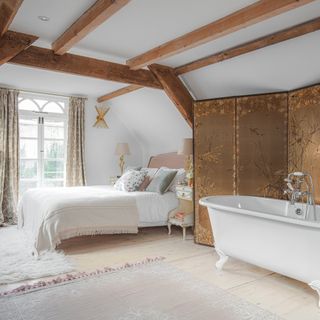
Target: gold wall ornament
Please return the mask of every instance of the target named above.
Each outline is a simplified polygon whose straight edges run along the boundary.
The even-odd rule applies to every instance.
[[[93,127],[100,128],[109,128],[104,118],[107,113],[110,109],[110,108],[105,106],[101,106],[99,107],[95,106],[95,108],[98,114],[96,117],[96,121],[93,126]]]

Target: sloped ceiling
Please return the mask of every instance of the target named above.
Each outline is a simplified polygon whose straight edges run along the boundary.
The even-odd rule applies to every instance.
[[[255,2],[251,0],[239,0],[235,1],[215,0],[132,0],[131,2],[79,43],[71,52],[123,63],[127,59],[206,24]],[[319,58],[320,54],[320,31],[266,48],[229,60],[185,74],[182,77],[189,89],[198,100],[233,95],[239,95],[288,90],[315,83],[320,82]],[[175,150],[178,139],[191,135],[191,131],[173,105],[163,92],[150,89],[142,89],[107,102],[116,114],[142,144],[146,155],[166,146],[167,150]],[[75,1],[55,0],[25,0],[11,26],[12,30],[34,34],[41,37],[35,45],[47,47],[78,17],[96,1],[94,0],[79,0]],[[32,90],[37,90],[67,94],[87,95],[97,97],[126,85],[121,84],[10,65],[5,65],[0,68],[0,83]],[[240,44],[314,18],[320,15],[320,0],[304,6],[198,47],[159,62],[171,66],[177,66]],[[40,15],[45,15],[51,18],[47,24],[36,18]]]

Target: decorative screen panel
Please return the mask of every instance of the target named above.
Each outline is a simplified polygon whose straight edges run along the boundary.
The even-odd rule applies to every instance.
[[[315,199],[317,203],[320,203],[320,123],[320,85],[295,91],[289,94],[289,172],[300,171],[308,172],[312,176],[315,190]]]
[[[284,178],[287,174],[287,119],[288,115],[287,100],[287,94],[272,94],[252,96],[237,98],[237,185],[237,193],[241,195],[248,195],[263,196],[279,198],[283,197]]]
[[[201,197],[212,195],[233,194],[235,190],[235,99],[221,99],[217,100],[205,101],[195,103],[194,112],[195,175],[195,236],[196,242],[203,244],[212,245],[214,241],[213,238],[209,219],[207,209],[199,205],[198,202]]]

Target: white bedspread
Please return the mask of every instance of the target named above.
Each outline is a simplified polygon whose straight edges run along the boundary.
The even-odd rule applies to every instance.
[[[94,186],[88,187],[54,188],[32,189],[25,192],[19,204],[18,217],[18,225],[25,230],[27,235],[35,249],[36,254],[46,250],[52,250],[64,239],[82,235],[125,233],[138,233],[138,226],[161,225],[166,223],[169,211],[177,207],[178,201],[173,193],[169,192],[163,195],[147,192],[130,192],[116,191],[110,186]]]

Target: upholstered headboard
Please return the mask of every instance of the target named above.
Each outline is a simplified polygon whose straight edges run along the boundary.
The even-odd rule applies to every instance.
[[[154,156],[150,157],[149,163],[148,166],[150,168],[155,168],[166,167],[174,169],[184,168],[185,166],[185,157],[184,155],[180,155],[174,152],[173,153],[169,153],[161,154]]]

